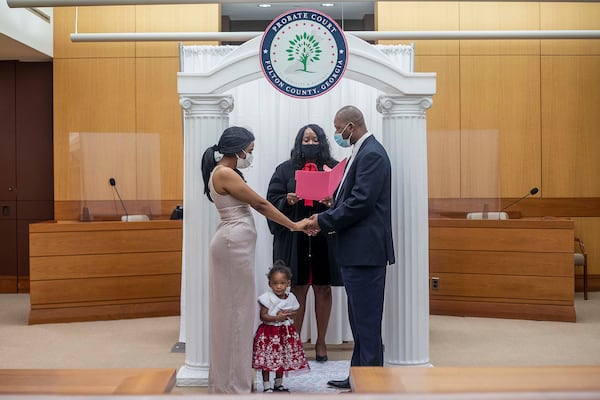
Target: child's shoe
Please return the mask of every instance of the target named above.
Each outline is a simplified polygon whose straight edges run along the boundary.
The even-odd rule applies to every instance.
[[[267,388],[262,391],[265,393],[273,393],[274,391],[275,390],[271,388]]]
[[[277,385],[279,386],[274,386],[273,391],[278,392],[289,392],[289,389],[286,387],[282,385]]]

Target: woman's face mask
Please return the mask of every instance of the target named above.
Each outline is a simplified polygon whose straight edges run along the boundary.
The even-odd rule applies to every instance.
[[[236,168],[239,169],[244,169],[249,167],[252,163],[253,159],[253,155],[252,153],[248,153],[244,150],[242,150],[244,153],[246,157],[242,158],[240,157],[236,154],[237,159],[237,163]]]
[[[334,135],[334,139],[336,143],[340,146],[344,148],[347,148],[351,146],[350,139],[351,135],[352,137],[352,132],[347,139],[343,139],[343,134],[347,128],[352,122],[350,122],[346,124],[346,125],[340,133],[335,133]]]
[[[309,160],[312,161],[317,160],[320,154],[320,151],[319,144],[302,144],[301,148],[302,150],[302,154],[305,160]]]

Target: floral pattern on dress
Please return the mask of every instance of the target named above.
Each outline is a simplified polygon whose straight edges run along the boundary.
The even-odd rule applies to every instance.
[[[304,371],[309,372],[310,368],[304,352],[301,340],[293,324],[271,325],[262,323],[258,328],[254,338],[253,355],[253,361],[252,368],[260,370],[274,372]]]

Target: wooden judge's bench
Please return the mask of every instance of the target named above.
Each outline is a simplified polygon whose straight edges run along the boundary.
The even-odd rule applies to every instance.
[[[567,219],[520,219],[498,220],[471,220],[455,218],[430,218],[429,223],[429,252],[430,310],[431,314],[561,321],[575,322],[576,318],[574,306],[574,222]]]
[[[29,324],[119,319],[179,315],[182,261],[182,220],[154,220],[139,222],[104,221],[97,222],[52,221],[30,225],[30,292],[31,306]]]

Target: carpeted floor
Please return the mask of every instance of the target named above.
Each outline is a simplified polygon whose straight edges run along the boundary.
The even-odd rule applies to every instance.
[[[310,372],[293,374],[290,374],[283,379],[284,385],[289,389],[291,393],[329,393],[336,394],[344,391],[333,388],[329,388],[326,383],[330,380],[337,380],[344,379],[348,376],[350,364],[349,360],[341,360],[339,361],[328,361],[324,363],[313,361],[309,361],[310,368]],[[257,390],[262,392],[262,379],[259,372],[257,375]]]
[[[171,349],[177,341],[179,330],[179,317],[171,317],[56,324],[28,325],[29,294],[0,294],[0,368],[180,368],[185,363],[185,353],[171,353]],[[440,316],[430,316],[430,361],[433,366],[524,366],[547,365],[600,365],[600,293],[592,292],[587,302],[579,292],[575,296],[577,323]],[[334,389],[327,389],[326,382],[330,379],[344,379],[347,375],[352,346],[348,343],[328,346],[329,361],[323,365],[315,363],[313,346],[307,346],[306,351],[312,367],[311,375],[302,376],[286,378],[285,383],[296,393],[340,393]],[[189,394],[206,393],[206,388],[175,387],[172,394]]]

